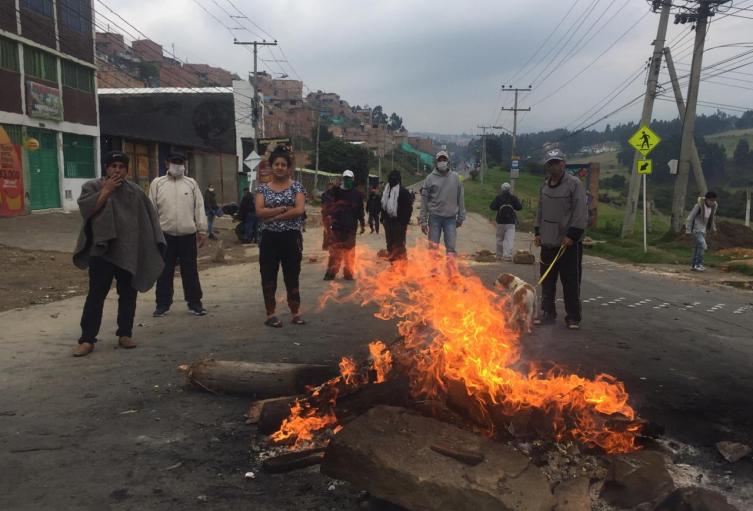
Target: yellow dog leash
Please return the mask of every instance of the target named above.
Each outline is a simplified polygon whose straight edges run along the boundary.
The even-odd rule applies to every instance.
[[[543,273],[538,281],[537,286],[540,286],[546,278],[552,269],[555,264],[565,252],[568,247],[564,244],[560,246],[560,247],[555,257],[549,265],[545,272]]]

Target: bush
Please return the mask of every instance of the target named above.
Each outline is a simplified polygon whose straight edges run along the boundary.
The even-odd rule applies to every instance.
[[[627,180],[624,175],[617,174],[604,178],[600,179],[600,188],[608,188],[622,192],[620,193],[625,193],[627,189]]]

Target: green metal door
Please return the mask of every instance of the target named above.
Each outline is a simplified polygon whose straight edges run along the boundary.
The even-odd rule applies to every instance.
[[[27,136],[39,140],[39,149],[32,151],[26,151],[28,165],[30,176],[30,188],[31,210],[57,208],[61,207],[58,160],[57,135],[51,131],[27,128]]]

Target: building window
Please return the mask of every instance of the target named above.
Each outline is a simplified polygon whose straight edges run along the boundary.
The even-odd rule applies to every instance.
[[[15,71],[19,71],[18,47],[16,42],[2,37],[0,37],[0,69]]]
[[[24,46],[24,71],[26,75],[38,78],[52,82],[57,82],[57,60],[55,56],[32,47]]]
[[[67,60],[61,60],[62,76],[62,82],[63,86],[78,89],[90,93],[94,92],[93,71],[88,68]]]
[[[32,10],[41,14],[49,17],[53,17],[53,5],[52,0],[21,0],[21,7],[27,9]]]
[[[94,149],[94,137],[64,133],[63,134],[64,174],[65,178],[95,178]]]
[[[60,22],[63,26],[84,34],[91,33],[92,27],[89,0],[58,0],[60,7]]]

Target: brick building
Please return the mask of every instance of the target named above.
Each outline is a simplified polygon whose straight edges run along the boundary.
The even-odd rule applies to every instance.
[[[99,129],[96,90],[93,10],[90,0],[0,0],[0,216],[23,214],[34,210],[55,209],[75,210],[82,182],[100,175],[98,152]]]

